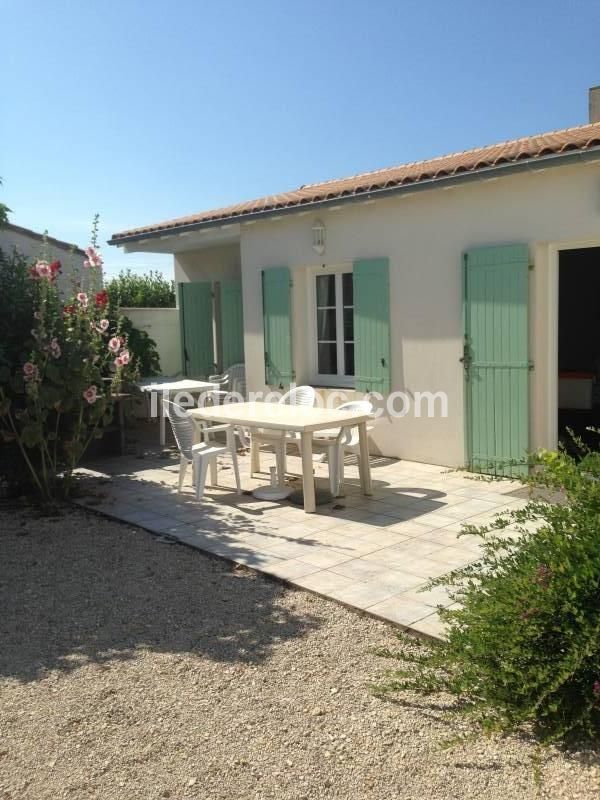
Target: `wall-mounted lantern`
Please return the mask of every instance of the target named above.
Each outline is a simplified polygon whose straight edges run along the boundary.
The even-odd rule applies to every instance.
[[[312,245],[313,249],[317,254],[322,255],[325,250],[325,225],[319,220],[314,222],[312,229]]]

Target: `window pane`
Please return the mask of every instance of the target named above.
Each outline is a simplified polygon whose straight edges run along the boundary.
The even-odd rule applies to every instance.
[[[350,376],[354,375],[354,343],[344,343],[345,363],[345,375]]]
[[[321,275],[316,277],[317,297],[317,305],[318,307],[335,305],[335,275]]]
[[[336,340],[336,313],[335,309],[319,309],[317,312],[317,340]]]
[[[319,374],[328,375],[337,374],[337,346],[335,342],[330,343],[318,343],[318,370]]]
[[[344,338],[346,341],[350,340],[351,342],[354,338],[354,312],[353,308],[343,308],[344,326]]]
[[[342,275],[343,291],[343,306],[349,306],[353,305],[353,286],[352,273],[345,273]]]

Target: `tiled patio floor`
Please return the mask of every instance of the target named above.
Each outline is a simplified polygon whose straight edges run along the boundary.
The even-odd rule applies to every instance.
[[[349,461],[346,470],[345,497],[319,507],[312,516],[286,501],[279,503],[258,501],[249,494],[235,495],[232,470],[228,458],[220,459],[219,488],[208,487],[203,501],[196,502],[189,482],[181,496],[177,494],[178,456],[175,452],[163,453],[156,447],[146,449],[143,457],[128,456],[99,460],[84,470],[86,491],[91,492],[78,501],[83,505],[265,573],[375,615],[425,635],[439,638],[443,633],[436,606],[450,604],[444,589],[418,591],[428,580],[477,559],[478,545],[471,537],[456,538],[462,523],[483,524],[499,512],[525,503],[510,494],[521,486],[510,481],[481,482],[466,474],[431,465],[372,457],[373,498],[365,498],[360,492],[357,466]],[[249,479],[249,454],[239,457],[243,490],[250,490],[268,482],[266,473],[256,480]],[[291,454],[288,458],[288,472],[300,476],[300,460]],[[317,481],[325,486],[327,464],[315,463]],[[267,470],[274,458],[267,453],[262,456],[262,470]]]

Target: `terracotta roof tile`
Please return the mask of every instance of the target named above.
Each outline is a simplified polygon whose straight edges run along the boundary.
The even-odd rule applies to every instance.
[[[238,221],[246,215],[296,207],[311,203],[364,194],[377,190],[398,187],[444,177],[454,176],[504,164],[576,150],[584,150],[600,145],[600,122],[517,139],[435,158],[377,170],[345,178],[334,179],[318,183],[302,185],[298,189],[235,204],[150,225],[122,231],[113,235],[110,243],[117,244],[122,240],[147,234],[154,234],[185,226],[220,221]]]

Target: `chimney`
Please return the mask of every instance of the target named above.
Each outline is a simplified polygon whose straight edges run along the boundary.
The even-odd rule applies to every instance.
[[[589,123],[595,123],[600,122],[600,86],[596,86],[589,89]]]

